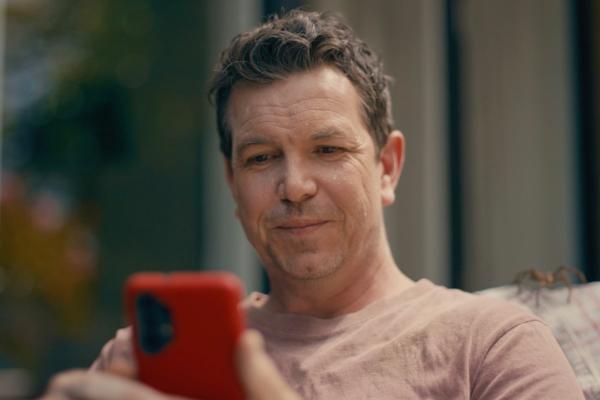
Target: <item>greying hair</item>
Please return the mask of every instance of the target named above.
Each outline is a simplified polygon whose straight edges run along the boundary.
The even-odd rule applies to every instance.
[[[210,84],[210,97],[216,108],[218,130],[220,138],[220,150],[230,160],[232,156],[232,133],[227,121],[227,106],[232,89],[237,82],[246,82],[264,84],[283,79],[293,73],[309,70],[322,65],[330,65],[342,72],[353,84],[362,99],[363,117],[377,149],[381,149],[393,127],[389,89],[390,78],[384,74],[381,61],[364,42],[355,36],[351,28],[333,14],[293,10],[281,16],[274,16],[256,29],[240,34],[233,38],[229,46],[222,52]]]

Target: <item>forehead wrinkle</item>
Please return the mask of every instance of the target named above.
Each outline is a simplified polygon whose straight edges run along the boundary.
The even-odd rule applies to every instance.
[[[264,100],[265,102],[261,104],[256,104],[252,106],[253,111],[258,111],[264,108],[273,109],[280,109],[287,110],[287,113],[295,114],[297,108],[303,108],[303,103],[313,103],[325,105],[327,104],[336,105],[344,105],[344,95],[340,93],[339,98],[324,94],[325,95],[313,95],[313,94],[296,99],[287,100],[280,98],[283,96],[276,96],[275,100],[266,98]],[[361,103],[360,99],[358,99],[356,106],[360,107]],[[288,94],[284,91],[281,91],[282,95]]]
[[[279,127],[282,121],[280,120],[284,117],[280,117],[273,115],[256,115],[251,117],[242,123],[239,128],[239,134],[243,135],[246,132],[250,132],[254,131],[256,126],[259,125],[263,127],[267,127],[272,126]]]
[[[336,110],[324,109],[317,106],[313,108],[302,108],[301,110],[293,111],[284,106],[266,106],[253,107],[254,112],[247,112],[248,118],[243,121],[239,127],[240,134],[249,131],[254,131],[257,125],[263,128],[274,126],[275,128],[290,129],[290,127],[297,127],[297,123],[301,123],[305,120],[315,121],[336,119],[334,120],[341,120],[346,117]],[[263,108],[268,108],[270,112],[266,113],[262,113],[256,110]],[[308,118],[304,118],[305,113],[309,113]],[[280,109],[278,113],[274,108]]]
[[[358,122],[362,127],[369,131],[368,123],[368,119],[364,111],[363,102],[359,95],[354,91],[348,95],[355,95],[356,99],[354,103],[354,113],[348,114],[344,114],[338,109],[330,109],[319,107],[319,104],[336,106],[339,105],[345,106],[345,102],[344,99],[330,96],[324,97],[317,96],[303,99],[297,102],[291,106],[290,116],[297,118],[306,112],[326,112],[331,113],[340,117],[340,119],[347,119],[351,121],[355,118],[354,122]],[[310,108],[301,107],[303,102],[309,102],[313,103]],[[320,102],[315,105],[313,100],[317,100]]]
[[[339,105],[344,105],[343,101],[337,99],[325,98],[308,98],[297,102],[289,107],[289,115],[293,117],[301,114],[305,112],[332,112],[340,115],[339,109]],[[304,105],[304,103],[309,103],[309,106]],[[355,111],[360,112],[357,108]]]
[[[336,99],[322,98],[316,98],[313,97],[300,100],[288,105],[272,104],[265,104],[255,105],[244,110],[245,114],[251,114],[250,119],[246,120],[242,126],[248,122],[261,116],[267,114],[280,118],[292,118],[306,112],[330,112],[338,114],[340,113],[327,107],[322,107],[328,103],[333,105],[338,104],[343,104],[343,102]],[[307,102],[312,105],[310,108],[302,105]],[[266,113],[261,112],[263,109],[267,109]],[[320,101],[316,104],[314,104],[316,100]]]
[[[368,128],[365,123],[364,120],[360,114],[356,115],[354,120],[343,113],[336,110],[310,109],[301,111],[293,117],[296,121],[295,126],[302,124],[304,120],[309,120],[314,123],[315,122],[324,121],[323,127],[317,127],[313,130],[322,131],[332,131],[332,130],[340,132],[352,132],[352,136],[357,136],[357,129],[363,128],[368,133]],[[309,118],[303,118],[303,112],[314,112],[318,112],[315,114],[309,114]],[[357,122],[359,126],[356,125]]]
[[[296,112],[291,117],[295,120],[301,121],[305,119],[316,121],[324,119],[333,118],[340,121],[347,120],[353,120],[343,113],[338,110],[333,110],[318,108],[307,108]],[[308,117],[303,116],[308,113]]]
[[[313,140],[317,141],[325,139],[336,138],[346,139],[350,137],[340,132],[337,127],[326,127],[321,129],[317,132],[312,134],[310,137]]]
[[[362,99],[354,85],[347,78],[341,79],[336,75],[333,79],[328,72],[324,80],[316,80],[314,85],[306,90],[302,90],[300,94],[294,98],[289,98],[291,93],[286,89],[288,84],[296,82],[292,74],[289,78],[264,85],[256,85],[251,83],[241,82],[236,84],[230,99],[236,98],[235,93],[254,93],[263,100],[258,104],[254,103],[253,108],[258,109],[265,107],[282,108],[288,108],[293,109],[297,107],[301,107],[303,103],[317,101],[325,103],[340,104],[345,105],[346,99],[350,96],[357,98],[355,104],[359,109],[362,108]]]
[[[272,83],[265,86],[260,85],[254,86],[250,84],[237,84],[230,98],[233,104],[226,111],[230,122],[234,122],[232,117],[235,112],[238,126],[230,125],[232,130],[238,131],[242,135],[254,133],[259,134],[268,134],[272,127],[281,133],[296,132],[309,128],[313,131],[318,131],[319,127],[310,126],[311,121],[327,121],[329,125],[340,125],[336,128],[346,132],[351,131],[356,140],[356,122],[369,133],[368,120],[364,114],[363,100],[352,83],[344,79],[321,81],[306,90],[302,90],[295,98],[290,99],[291,92],[279,82]],[[249,93],[254,98],[249,104],[234,94],[236,92],[247,97]],[[345,113],[339,109],[340,105],[345,106],[347,110],[354,112]],[[347,98],[351,97],[353,105],[348,108]],[[274,85],[278,85],[277,91]]]
[[[335,105],[344,103],[343,99],[338,99],[338,98],[325,95],[322,96],[318,95],[310,95],[312,96],[305,97],[298,100],[290,101],[288,106],[291,108],[296,108],[302,105],[307,102],[311,103],[318,102],[327,103],[331,103]]]

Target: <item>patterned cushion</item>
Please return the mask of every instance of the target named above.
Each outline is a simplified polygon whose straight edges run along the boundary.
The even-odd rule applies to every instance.
[[[478,292],[483,295],[504,299],[525,307],[545,321],[551,328],[558,342],[572,366],[587,399],[600,399],[600,281],[579,285],[572,287],[571,302],[568,301],[569,291],[566,287],[536,290],[536,288],[528,287],[520,290],[514,285],[493,288]]]

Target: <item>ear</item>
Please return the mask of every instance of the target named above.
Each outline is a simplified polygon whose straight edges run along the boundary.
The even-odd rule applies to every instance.
[[[395,199],[395,190],[403,169],[405,153],[405,140],[403,135],[399,130],[395,130],[389,134],[386,143],[380,152],[379,160],[381,167],[381,192],[382,204],[385,206],[391,205]]]

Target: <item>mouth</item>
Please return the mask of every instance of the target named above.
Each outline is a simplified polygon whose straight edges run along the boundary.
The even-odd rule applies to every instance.
[[[325,225],[330,221],[322,220],[307,220],[305,221],[288,221],[277,226],[276,229],[287,234],[296,235],[302,235],[312,233]]]

